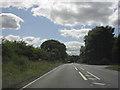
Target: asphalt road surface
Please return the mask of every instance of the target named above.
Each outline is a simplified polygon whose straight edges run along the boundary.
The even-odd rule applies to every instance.
[[[69,63],[61,65],[56,68],[45,74],[39,78],[31,82],[22,88],[118,88],[118,72],[116,71],[105,69],[103,68],[106,66],[94,65],[89,65],[73,63]]]

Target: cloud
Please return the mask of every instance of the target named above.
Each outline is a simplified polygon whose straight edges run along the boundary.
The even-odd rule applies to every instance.
[[[42,6],[40,5],[48,4],[47,6],[50,4],[48,3],[61,2],[68,2],[66,3],[73,2],[115,2],[115,0],[83,0],[85,1],[81,0],[83,1],[79,0],[73,0],[75,1],[71,0],[43,0],[45,1],[41,0],[2,0],[0,6],[0,8],[8,8],[12,6],[13,7],[15,7],[19,9],[30,8],[34,6],[35,5]]]
[[[10,6],[15,7],[19,9],[31,8],[31,12],[33,12],[33,15],[36,16],[40,16],[45,17],[50,20],[56,24],[59,24],[65,26],[85,25],[108,25],[115,24],[113,20],[109,18],[112,17],[114,12],[114,9],[117,8],[118,1],[112,0],[90,0],[92,1],[87,0],[83,1],[79,0],[56,0],[58,1],[54,0],[23,0],[4,0],[4,1],[2,0],[2,3],[0,7],[5,8],[9,8]],[[35,6],[37,7],[34,7]]]
[[[119,16],[118,21],[119,31],[120,29],[120,2],[119,0],[118,7],[119,7],[118,12],[118,18]]]
[[[33,6],[36,2],[36,0],[2,0],[0,6],[0,8],[9,8],[10,6],[15,7],[19,9],[25,9],[33,7]]]
[[[32,45],[36,47],[39,47],[41,43],[42,43],[48,39],[43,39],[39,37],[34,37],[30,36],[22,37],[14,35],[9,35],[7,36],[0,36],[0,40],[2,40],[2,38],[5,38],[6,40],[13,41],[24,41],[28,44],[26,45]]]
[[[120,15],[118,12],[118,10],[114,10],[116,11],[108,18],[112,21],[111,22],[110,21],[111,25],[116,26],[118,26],[118,21],[119,23],[120,19],[118,18]]]
[[[1,45],[2,41],[3,36],[0,36],[0,43]]]
[[[13,29],[17,30],[20,29],[20,24],[18,23],[23,22],[24,22],[22,19],[14,14],[10,13],[1,13],[0,16],[0,23],[1,21],[0,29]]]
[[[4,38],[10,41],[19,41],[20,40],[20,36],[10,35],[9,35],[5,37]]]
[[[43,40],[42,39],[38,37],[33,37],[30,36],[22,38],[22,40],[31,45],[43,42]]]
[[[58,24],[66,26],[84,25],[106,25],[111,24],[111,22],[109,18],[114,12],[115,14],[114,9],[117,8],[117,4],[113,2],[66,2],[68,3],[64,2],[52,2],[54,3],[50,3],[48,4],[46,3],[41,6],[40,6],[36,8],[32,8],[32,10],[30,11],[32,11],[34,16],[41,16],[45,17],[50,20],[56,24]]]
[[[60,30],[61,35],[65,37],[70,37],[78,39],[84,39],[84,36],[88,34],[88,32],[92,29],[88,29],[82,28],[84,29],[73,29],[69,30],[63,29],[65,30]]]
[[[65,44],[67,49],[67,53],[70,55],[79,55],[80,53],[80,47],[84,45],[84,43],[76,41],[70,41],[68,42],[64,42],[64,44]]]

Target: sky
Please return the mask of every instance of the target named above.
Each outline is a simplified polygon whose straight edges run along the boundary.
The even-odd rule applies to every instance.
[[[67,53],[70,55],[79,55],[80,53],[80,47],[84,45],[84,36],[88,34],[89,31],[93,28],[97,26],[104,26],[108,25],[114,27],[115,27],[115,36],[117,36],[119,32],[118,31],[118,26],[119,28],[118,21],[118,15],[119,17],[118,8],[118,1],[116,0],[83,0],[85,1],[75,0],[74,2],[70,0],[43,0],[3,0],[0,6],[1,13],[0,14],[0,31],[1,33],[0,38],[6,38],[7,40],[14,41],[14,40],[18,41],[22,40],[26,42],[27,44],[32,45],[35,47],[39,47],[44,41],[52,39],[57,40],[65,44],[67,49]]]

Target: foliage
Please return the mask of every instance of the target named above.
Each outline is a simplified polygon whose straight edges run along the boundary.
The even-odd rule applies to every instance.
[[[100,26],[101,27],[96,27],[92,29],[92,30],[87,33],[89,34],[85,36],[85,46],[84,46],[79,50],[81,51],[80,58],[82,58],[82,61],[87,63],[90,64],[111,64],[112,60],[112,51],[114,40],[114,36],[113,31],[114,33],[114,28],[107,26],[106,27]]]
[[[79,62],[79,56],[77,55],[71,55],[73,56],[68,56],[67,61],[74,62]]]
[[[116,64],[118,63],[119,55],[119,51],[120,49],[118,49],[119,47],[117,43],[118,43],[118,38],[116,36],[114,39],[114,42],[112,50],[112,61],[115,65]]]
[[[83,63],[87,62],[85,60],[85,46],[81,46],[80,51],[80,61]]]
[[[2,43],[2,51],[3,63],[6,62],[10,61],[11,60],[16,60],[16,57],[22,57],[20,56],[26,57],[30,60],[34,60],[32,61],[37,60],[39,59],[39,54],[38,56],[39,50],[39,48],[35,48],[32,46],[28,45],[24,42],[23,41],[15,42],[17,41],[12,42],[7,40],[4,40]]]
[[[15,56],[16,57],[20,57],[22,56],[28,58],[28,59],[33,61],[48,60],[63,60],[65,59],[67,55],[66,53],[66,49],[65,45],[59,42],[60,41],[53,40],[49,40],[45,42],[41,45],[41,49],[40,47],[36,48],[31,45],[26,45],[28,44],[23,41],[13,41],[3,40],[2,43],[2,49],[3,63],[6,62],[10,61],[11,60],[16,60]]]
[[[65,60],[65,59],[67,56],[66,50],[66,46],[62,43],[58,42],[60,41],[54,40],[49,40],[45,41],[41,46],[41,49],[45,50],[46,52],[50,53],[50,57],[51,59],[49,60]]]
[[[112,65],[107,67],[105,68],[108,69],[119,71],[120,71],[120,65]]]
[[[24,82],[25,82],[31,79],[32,78],[34,79],[39,76],[46,72],[46,71],[63,63],[64,62],[62,62],[58,60],[62,57],[59,55],[63,55],[60,53],[60,49],[58,52],[58,49],[55,48],[51,50],[51,52],[49,52],[45,50],[40,48],[41,47],[36,48],[31,45],[26,45],[28,44],[23,41],[9,41],[4,39],[3,41],[2,39],[2,63],[3,61],[2,68],[2,73],[3,83],[2,81],[3,88],[13,88],[19,85]],[[53,52],[55,53],[55,56],[52,56],[55,60],[53,61],[51,57],[52,54],[50,53]],[[63,48],[60,47],[62,52],[62,50]],[[54,46],[57,44],[53,44]],[[64,46],[63,43],[62,46]],[[27,84],[29,82],[25,83]]]
[[[118,58],[117,61],[120,65],[120,62],[118,62],[120,59],[120,33],[117,39],[116,47],[118,48],[117,51],[118,55],[117,53]]]

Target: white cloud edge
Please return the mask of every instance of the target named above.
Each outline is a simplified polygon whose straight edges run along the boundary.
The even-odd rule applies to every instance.
[[[42,1],[44,0],[24,0],[24,2],[47,2],[45,1],[50,2],[119,2],[119,0],[73,0],[75,1],[71,0],[48,0]],[[20,1],[16,0],[1,0],[1,2],[23,2],[23,0],[18,0]]]
[[[33,45],[35,47],[39,47],[40,44],[47,40],[48,39],[43,39],[39,37],[28,36],[24,37],[16,35],[9,35],[5,36],[0,36],[0,42],[1,44],[2,41],[1,40],[4,39],[11,41],[24,41],[28,44],[26,45]],[[30,40],[26,40],[29,39],[31,39],[31,42]],[[25,39],[26,37],[27,39]]]
[[[102,3],[103,8],[106,7],[104,8],[109,10],[106,11],[105,9],[104,12],[102,8],[101,10],[101,6],[97,3],[100,8],[99,8],[100,10],[100,11],[99,13],[97,9],[96,7],[96,11],[95,10],[95,6],[90,3],[87,5],[93,6],[89,9],[96,12],[96,13],[92,12],[93,13],[95,13],[90,15],[88,14],[90,13],[86,13],[87,9],[81,8],[77,11],[80,11],[83,9],[82,13],[81,12],[77,12],[79,13],[77,14],[74,12],[71,11],[71,6],[70,8],[68,4],[67,5],[67,6],[62,3],[58,4],[59,3],[55,4],[52,5],[52,4],[47,5],[47,3],[43,3],[43,7],[40,6],[36,8],[32,8],[31,12],[33,12],[33,15],[36,16],[41,16],[45,17],[51,21],[55,24],[58,24],[64,26],[68,26],[83,25],[89,25],[87,26],[92,25],[112,25],[112,22],[115,22],[113,21],[111,21],[110,15],[111,17],[113,12],[114,14],[113,10],[115,8],[117,8],[117,3],[112,2],[112,3],[111,5],[109,1],[109,5],[108,3],[107,6]],[[61,11],[60,11],[55,8],[58,8],[60,4],[61,5],[62,5]],[[66,11],[67,9],[70,10],[70,12],[68,16],[68,17],[66,17],[67,15],[65,14],[68,14],[68,11]],[[72,18],[69,18],[71,17],[73,18],[73,22],[68,21]],[[87,17],[87,21],[86,20],[85,21],[86,17],[84,17],[84,16],[88,15]],[[81,20],[82,18],[79,17],[83,17],[83,19],[84,20]],[[73,6],[76,4],[72,4]],[[113,9],[110,8],[111,6]],[[85,14],[86,15],[83,15],[81,14]],[[117,20],[117,19],[118,18],[114,19]],[[72,14],[70,13],[72,12]],[[101,14],[99,15],[97,14]],[[92,17],[90,16],[92,15]],[[48,7],[45,7],[46,6]],[[55,14],[52,14],[53,13]],[[102,14],[102,17],[101,15]]]
[[[66,41],[68,42],[63,42],[66,46],[67,50],[66,51],[68,55],[79,55],[80,54],[80,50],[81,46],[84,46],[84,42],[74,41]]]
[[[65,22],[67,21],[62,20],[60,23],[60,21],[55,19],[55,20],[48,16],[51,15],[49,13],[47,14],[43,13],[45,12],[41,13],[42,12],[39,13],[38,11],[38,14],[36,10],[38,9],[39,12],[39,7],[40,9],[42,5],[45,5],[43,9],[45,9],[46,5],[47,7],[51,4],[48,2],[53,2],[51,3],[56,2],[109,2],[107,1],[112,2],[118,3],[117,2],[119,1],[117,0],[83,0],[85,1],[78,0],[72,1],[74,0],[56,0],[58,1],[54,0],[45,0],[47,1],[39,0],[23,0],[25,1],[20,0],[22,1],[18,0],[20,1],[16,0],[11,1],[13,0],[4,0],[3,3],[6,2],[8,2],[8,7],[12,6],[17,8],[20,9],[24,8],[22,9],[27,8],[31,8],[31,10],[32,13],[33,11],[33,15],[36,16],[41,16],[45,17],[51,21],[56,24],[59,24],[65,26],[72,26],[70,25],[74,26],[78,24],[78,25],[83,24],[79,21],[78,21],[75,23],[70,23],[72,22],[68,23],[68,20],[66,24]],[[106,21],[103,19],[105,21],[99,21],[101,20],[98,21],[100,25],[101,24],[106,24],[102,22]],[[93,21],[89,20],[90,22],[89,21],[88,25],[91,24],[92,24],[91,22]],[[112,20],[112,22],[108,24],[112,24],[113,21],[113,23],[116,22]],[[98,25],[98,23],[93,22],[93,25],[94,24]],[[39,6],[35,8],[33,6],[35,5]],[[110,20],[111,20],[109,16],[108,18]],[[26,2],[29,2],[27,5]],[[16,4],[14,3],[19,2]],[[46,8],[47,10],[49,9],[47,8]],[[32,8],[30,7],[32,7],[34,8]],[[56,18],[55,16],[54,18]],[[115,18],[114,20],[116,20]],[[85,24],[87,24],[86,22]]]
[[[12,29],[17,30],[21,28],[20,23],[20,22],[24,22],[24,20],[18,16],[12,13],[0,13],[0,25],[1,23],[0,29],[2,30],[6,29],[10,29],[14,30]],[[9,21],[13,21],[15,23],[10,24],[11,22]],[[5,20],[5,21],[2,20],[6,19]],[[7,25],[8,23],[8,27]],[[3,16],[4,16],[4,17],[3,18]],[[3,24],[4,24],[4,25],[3,26]],[[6,28],[6,26],[7,26],[7,27]]]
[[[61,36],[66,37],[70,37],[80,40],[78,39],[83,40],[85,35],[87,35],[90,30],[93,30],[90,28],[86,28],[76,29],[74,28],[70,29],[65,29],[67,28],[59,30]]]

